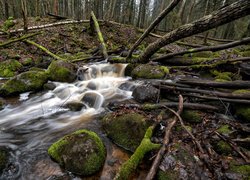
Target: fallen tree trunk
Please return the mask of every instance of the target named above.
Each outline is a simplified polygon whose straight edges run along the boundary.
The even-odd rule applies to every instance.
[[[199,52],[204,51],[219,51],[225,49],[230,48],[241,45],[245,44],[249,44],[250,42],[250,37],[247,37],[247,38],[229,43],[215,46],[208,46],[192,49],[184,51],[173,53],[171,53],[167,54],[167,55],[152,59],[152,61],[165,61],[163,60],[168,59],[178,55],[182,55],[186,54]]]
[[[102,50],[103,55],[105,59],[108,59],[108,55],[105,43],[101,32],[100,29],[98,22],[98,20],[97,20],[95,15],[94,14],[92,10],[91,12],[91,20],[89,21],[93,20],[96,32],[97,32],[98,38],[101,44]]]
[[[11,40],[8,41],[0,44],[0,48],[2,48],[8,45],[16,42],[21,41],[34,36],[41,34],[39,31],[38,33],[36,33],[25,35],[15,39]]]
[[[159,15],[150,25],[144,32],[141,37],[137,40],[130,50],[128,54],[127,58],[130,58],[131,57],[133,52],[147,36],[154,28],[154,27],[160,23],[165,16],[167,16],[167,14],[173,10],[181,0],[173,0]]]
[[[143,54],[139,57],[139,61],[142,63],[147,63],[152,55],[156,52],[162,47],[178,40],[196,34],[203,32],[216,27],[227,23],[250,14],[250,0],[238,0],[238,1],[227,6],[225,6],[209,15],[205,16],[202,18],[189,24],[186,24],[168,33],[161,38],[150,44],[146,49]]]
[[[206,38],[209,40],[211,40],[219,42],[226,42],[227,43],[235,41],[233,40],[225,39],[221,39],[209,37]],[[204,39],[204,36],[202,35],[196,35],[195,37],[201,38]]]
[[[25,42],[32,45],[36,46],[37,48],[42,50],[43,51],[47,54],[58,60],[66,60],[64,59],[49,51],[49,50],[42,46],[32,41],[28,40],[24,40],[24,42]]]
[[[52,17],[56,19],[57,20],[65,20],[69,18],[62,16],[60,16],[55,14],[49,13],[47,13],[47,15]]]
[[[241,89],[250,88],[250,81],[237,81],[219,82],[207,80],[197,79],[181,79],[176,82],[179,83],[183,84],[199,86],[204,87],[222,88],[233,89]]]

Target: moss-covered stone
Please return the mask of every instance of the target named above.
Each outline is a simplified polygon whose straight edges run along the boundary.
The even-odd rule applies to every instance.
[[[18,76],[17,76],[9,80],[1,86],[0,91],[0,95],[3,96],[7,96],[14,95],[25,92],[30,91],[35,91],[40,90],[42,89],[44,84],[47,82],[48,78],[47,74],[44,72],[33,71],[30,71],[19,74]]]
[[[160,66],[156,65],[156,66],[148,64],[140,64],[142,65],[138,65],[135,69],[134,68],[131,74],[132,78],[137,79],[137,78],[152,79],[162,79],[166,76],[165,75],[169,73],[169,71],[167,67]]]
[[[133,113],[124,113],[117,115],[117,111],[116,113],[111,113],[105,116],[102,120],[102,125],[108,136],[110,138],[117,144],[122,147],[128,150],[133,151],[138,147],[140,143],[143,138],[147,128],[149,127],[149,123],[147,122],[145,117],[141,114],[132,112]]]
[[[26,58],[22,61],[22,65],[27,66],[29,66],[33,64],[34,63],[32,58]]]
[[[201,123],[203,118],[202,115],[203,114],[199,111],[193,110],[184,110],[182,114],[181,115],[181,116],[185,122],[186,121],[192,123]]]
[[[74,64],[61,60],[57,60],[59,61],[53,61],[48,68],[47,72],[49,76],[49,79],[53,81],[66,82],[72,82],[76,80],[76,76],[77,70],[76,66]]]
[[[127,76],[131,76],[133,69],[138,65],[136,64],[128,64],[125,69],[124,75]]]
[[[250,106],[247,106],[239,105],[235,107],[236,109],[236,113],[237,117],[238,117],[244,121],[249,122],[250,122]]]
[[[8,155],[9,155],[7,151],[3,149],[0,148],[0,172],[6,167],[8,160]]]
[[[233,73],[229,72],[220,72],[216,70],[211,70],[213,71],[209,71],[214,75],[215,75],[215,79],[218,81],[221,80],[228,81],[232,81]]]
[[[83,129],[84,130],[79,130],[71,134],[65,136],[50,146],[48,150],[48,154],[63,167],[67,170],[73,173],[85,176],[91,175],[95,173],[100,170],[103,165],[105,160],[106,152],[105,148],[101,140],[96,133]]]
[[[228,125],[224,125],[220,127],[217,131],[222,134],[227,135],[233,132],[230,128],[230,126]]]
[[[177,171],[173,170],[168,170],[164,172],[165,171],[159,170],[157,174],[157,179],[160,180],[175,180],[179,179],[179,173]]]
[[[16,73],[16,72],[22,68],[22,64],[17,61],[18,60],[9,59],[11,60],[4,61],[0,63],[0,77],[13,77]]]
[[[220,142],[216,143],[215,148],[216,151],[221,154],[225,155],[229,155],[232,151],[232,149],[230,145],[224,141],[220,140],[222,141],[218,141]]]

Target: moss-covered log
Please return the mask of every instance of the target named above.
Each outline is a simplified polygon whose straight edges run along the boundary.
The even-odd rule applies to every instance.
[[[152,143],[150,139],[152,136],[153,130],[153,126],[150,126],[147,130],[144,137],[139,146],[136,150],[135,153],[131,156],[129,160],[124,163],[115,178],[117,180],[125,180],[129,179],[130,176],[133,171],[136,170],[136,169],[140,162],[143,158],[146,153],[155,149],[156,149],[160,148],[160,144],[156,144]]]
[[[108,57],[108,55],[105,43],[101,32],[100,29],[98,22],[98,20],[97,20],[95,15],[93,11],[91,11],[91,18],[94,22],[95,29],[98,35],[98,38],[101,44],[102,48],[102,52],[103,54],[105,59],[109,58]]]
[[[51,52],[47,49],[41,45],[38,44],[33,41],[27,40],[23,40],[29,44],[36,46],[39,50],[40,49],[49,55],[58,60],[64,60],[64,59]]]

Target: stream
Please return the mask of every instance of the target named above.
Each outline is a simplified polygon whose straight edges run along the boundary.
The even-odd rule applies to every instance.
[[[107,151],[107,157],[127,158],[127,155],[110,142],[101,129],[98,117],[105,112],[105,107],[109,102],[130,99],[132,94],[131,88],[138,83],[129,81],[130,77],[124,77],[124,70],[127,65],[117,64],[109,64],[102,62],[97,64],[89,64],[82,67],[78,70],[78,80],[73,83],[67,83],[51,82],[57,87],[53,90],[45,91],[37,93],[26,93],[22,94],[0,112],[0,147],[6,147],[11,154],[11,159],[7,169],[1,174],[0,179],[54,179],[58,176],[63,176],[67,173],[61,169],[57,163],[53,162],[47,154],[47,150],[50,145],[65,135],[79,129],[84,128],[92,130],[99,134],[104,141]],[[110,179],[109,168],[106,162],[102,171],[97,175],[103,179]],[[83,108],[79,111],[70,111],[66,104],[80,104]],[[70,174],[70,179],[81,179],[81,178]],[[122,84],[124,88],[119,88]]]

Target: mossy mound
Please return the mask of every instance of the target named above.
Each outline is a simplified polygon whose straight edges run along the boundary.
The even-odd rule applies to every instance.
[[[167,73],[168,75],[169,73],[169,71],[167,67],[163,66],[158,66],[147,64],[141,64],[134,68],[132,72],[131,73],[132,78],[137,79],[137,78],[152,79],[163,79]]]
[[[96,133],[83,129],[84,130],[79,130],[71,134],[65,136],[50,146],[48,150],[48,154],[63,167],[67,170],[73,173],[80,175],[86,176],[91,175],[95,173],[100,170],[104,163],[106,155],[106,151],[104,146],[101,140]]]
[[[0,149],[0,172],[5,168],[7,163],[8,163],[8,159],[9,153],[5,150],[1,148]]]
[[[245,57],[250,57],[250,50],[242,52],[242,56]]]
[[[143,138],[146,131],[150,124],[147,122],[145,117],[141,114],[133,112],[131,113],[122,113],[119,115],[116,114],[120,112],[115,112],[117,113],[111,113],[105,116],[102,120],[102,125],[108,136],[110,138],[118,145],[128,150],[133,151],[138,147],[140,143]]]
[[[192,53],[192,57],[197,57],[210,58],[214,56],[212,51],[204,51],[200,52]]]
[[[48,71],[49,79],[49,80],[61,82],[74,82],[77,76],[76,77],[77,70],[76,66],[73,64],[65,61],[59,60],[55,61],[53,61],[48,68],[47,73]]]
[[[192,123],[201,123],[203,118],[202,117],[202,113],[200,111],[190,110],[184,110],[182,114],[181,115],[181,116],[185,122],[186,121]]]
[[[232,149],[230,145],[224,141],[220,140],[222,141],[219,141],[219,142],[215,144],[215,149],[219,154],[228,155],[232,152]]]
[[[47,82],[48,78],[47,74],[45,72],[33,71],[30,71],[19,74],[18,76],[17,76],[9,80],[5,83],[4,83],[0,89],[0,95],[3,96],[7,96],[14,95],[29,91],[35,91],[40,90],[42,89],[44,84]]]
[[[238,89],[240,90],[236,90],[232,93],[235,94],[250,94],[250,90],[244,89]]]
[[[34,64],[34,62],[32,58],[26,58],[21,62],[23,66],[30,66]]]
[[[231,134],[233,131],[231,130],[229,125],[224,125],[220,127],[217,131],[222,134],[227,135]]]
[[[245,165],[239,165],[235,162],[232,162],[230,165],[229,171],[235,173],[241,174],[243,177],[243,179],[249,180],[250,178],[250,166],[249,164]]]
[[[136,64],[128,64],[125,69],[124,75],[127,76],[131,76],[133,69],[138,65]]]
[[[9,59],[11,60],[4,61],[0,63],[0,77],[13,77],[16,73],[19,70],[23,67],[21,63],[20,64],[17,60]]]
[[[212,70],[214,71],[209,71],[214,75],[215,75],[216,82],[217,81],[221,82],[228,81],[232,81],[233,73],[229,72],[220,72],[216,70]]]
[[[157,179],[160,180],[174,180],[179,179],[179,172],[175,171],[170,169],[170,170],[165,171],[165,172],[161,170],[158,171],[157,175]]]
[[[238,106],[234,107],[236,108],[236,113],[235,113],[237,116],[238,117],[244,121],[246,122],[250,122],[250,106]]]

